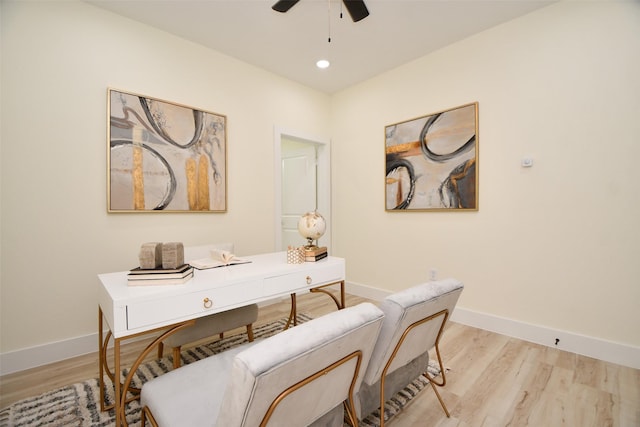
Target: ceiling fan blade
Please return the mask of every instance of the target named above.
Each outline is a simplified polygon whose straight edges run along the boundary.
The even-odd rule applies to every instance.
[[[363,19],[369,15],[369,12],[363,0],[343,0],[344,4],[346,7],[354,22],[357,22]]]
[[[300,0],[278,0],[272,7],[273,10],[284,13],[286,12],[298,2]]]

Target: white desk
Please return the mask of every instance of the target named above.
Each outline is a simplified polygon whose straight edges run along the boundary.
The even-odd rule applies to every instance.
[[[325,293],[332,297],[339,309],[344,307],[345,260],[341,258],[330,257],[317,262],[306,262],[302,264],[286,264],[286,251],[246,257],[252,263],[222,267],[206,270],[195,270],[193,279],[183,285],[143,286],[127,286],[127,271],[114,273],[100,274],[98,289],[101,409],[111,409],[104,406],[103,384],[105,372],[114,382],[116,425],[126,425],[125,404],[134,398],[127,399],[127,392],[136,369],[149,352],[167,337],[185,327],[192,325],[196,318],[283,296],[291,295],[292,303],[291,315],[295,321],[295,293],[308,290]],[[140,354],[123,385],[108,368],[106,353],[109,340],[114,337],[114,373],[120,373],[120,345],[122,340],[153,332],[161,334]],[[324,288],[334,284],[340,284],[340,301]],[[103,341],[103,320],[107,325],[109,331]]]

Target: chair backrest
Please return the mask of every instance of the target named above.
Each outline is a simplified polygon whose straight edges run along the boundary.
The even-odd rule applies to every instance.
[[[255,344],[235,357],[232,368],[230,381],[227,387],[216,426],[258,426],[262,425],[285,426],[306,426],[350,398],[358,388],[378,336],[384,315],[380,309],[369,303],[362,304],[334,312],[299,325]]]
[[[370,385],[375,384],[381,377],[389,360],[394,357],[385,374],[387,375],[433,348],[446,321],[451,314],[463,289],[463,284],[455,279],[447,279],[439,281],[434,281],[415,286],[389,296],[383,300],[380,306],[385,315],[382,328],[363,381]],[[402,345],[396,349],[397,345],[402,338]]]
[[[209,244],[196,246],[184,247],[184,258],[185,262],[193,261],[194,260],[203,258],[210,257],[210,251],[214,249],[227,251],[233,253],[234,249],[234,243],[216,243],[214,244]]]

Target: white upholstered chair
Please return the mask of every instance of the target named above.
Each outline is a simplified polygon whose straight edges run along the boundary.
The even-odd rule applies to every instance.
[[[164,427],[205,426],[241,427],[274,426],[300,427],[309,425],[342,426],[344,414],[342,407],[344,401],[353,424],[357,425],[352,399],[361,382],[364,370],[368,363],[382,324],[383,312],[371,303],[363,303],[312,320],[262,340],[203,359],[158,377],[144,384],[141,391],[142,425],[148,419],[152,424]]]
[[[449,417],[448,409],[435,386],[445,386],[446,379],[439,348],[439,344],[446,322],[453,311],[463,288],[463,284],[455,279],[438,280],[412,287],[389,296],[383,300],[380,306],[385,315],[382,328],[372,356],[364,376],[363,382],[356,396],[356,405],[358,416],[362,419],[380,407],[380,426],[384,427],[384,402],[422,374],[428,379],[445,413]],[[435,349],[441,373],[442,379],[438,381],[430,376],[427,371],[430,350]]]
[[[195,342],[204,338],[218,335],[222,339],[225,332],[240,327],[246,327],[249,342],[253,341],[253,324],[258,318],[258,307],[256,303],[246,306],[237,308],[197,319],[194,325],[183,329],[170,336],[158,345],[158,357],[162,358],[165,346],[172,348],[173,367],[178,368],[181,364],[180,352],[183,345]],[[184,258],[186,263],[193,260],[208,257],[213,249],[229,251],[233,253],[234,249],[233,243],[219,243],[184,248]]]

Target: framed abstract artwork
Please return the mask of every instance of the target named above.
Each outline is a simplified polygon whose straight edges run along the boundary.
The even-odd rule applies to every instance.
[[[146,96],[108,89],[108,192],[108,212],[225,212],[227,200],[226,155],[226,139],[227,129],[226,116]]]
[[[385,207],[387,211],[471,210],[478,210],[478,103],[476,102],[429,115],[386,126],[385,137],[386,177],[385,184]]]

